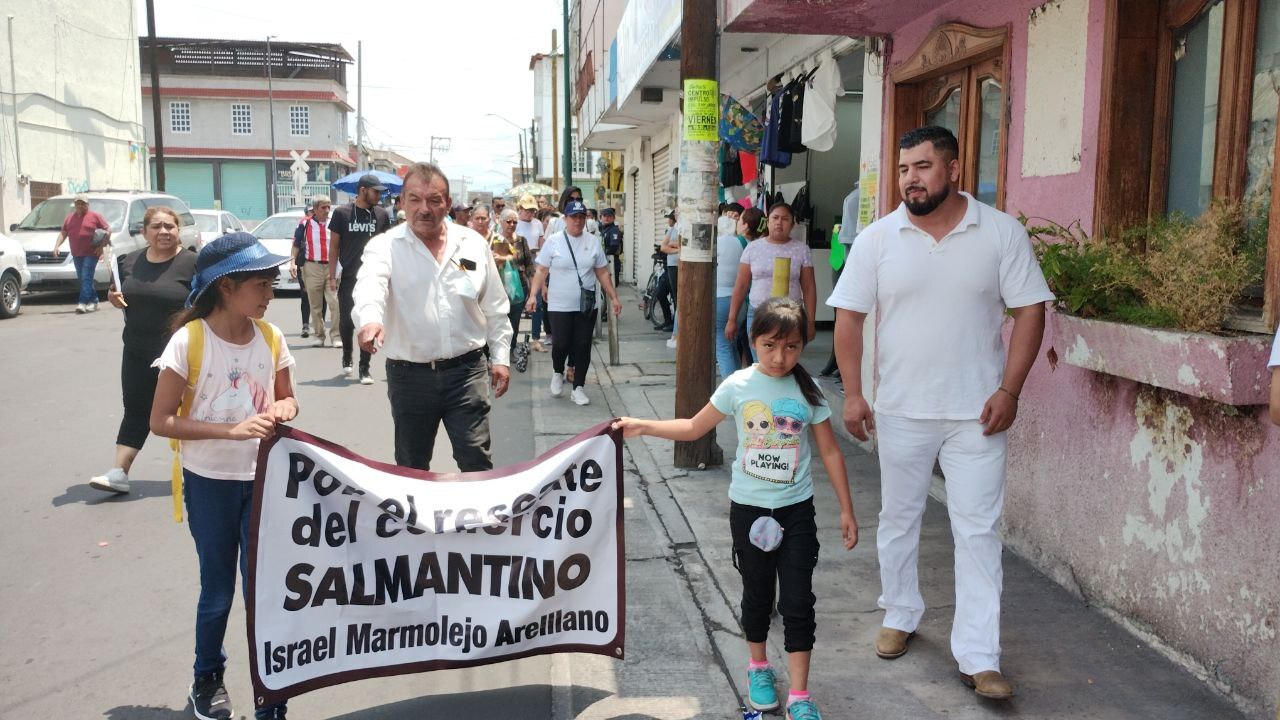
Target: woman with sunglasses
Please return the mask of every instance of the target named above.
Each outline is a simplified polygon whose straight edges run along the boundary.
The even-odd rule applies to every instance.
[[[498,224],[499,232],[490,236],[490,245],[492,253],[500,271],[508,261],[513,263],[519,272],[526,299],[528,296],[529,282],[532,270],[532,255],[524,238],[515,234],[519,216],[514,210],[506,209],[500,214]],[[518,333],[518,326],[525,304],[512,302],[509,316],[513,330],[513,339]],[[485,212],[488,221],[486,207]]]

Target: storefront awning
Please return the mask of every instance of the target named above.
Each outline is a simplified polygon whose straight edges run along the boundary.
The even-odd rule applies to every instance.
[[[936,9],[941,4],[935,0],[815,0],[800,5],[794,0],[725,0],[725,32],[755,32],[858,36],[887,35],[913,20]]]

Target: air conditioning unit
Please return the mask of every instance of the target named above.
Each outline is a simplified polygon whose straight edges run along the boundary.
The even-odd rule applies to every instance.
[[[663,87],[641,87],[641,103],[661,104],[663,100],[664,92]]]

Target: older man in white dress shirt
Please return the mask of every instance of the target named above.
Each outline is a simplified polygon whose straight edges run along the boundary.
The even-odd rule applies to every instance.
[[[469,228],[448,221],[451,200],[447,178],[435,164],[417,163],[409,167],[401,196],[407,221],[368,241],[354,291],[354,314],[360,346],[369,352],[385,352],[388,390],[395,427],[395,461],[399,465],[428,471],[439,423],[444,422],[458,467],[465,472],[491,469],[488,384],[490,375],[496,398],[505,393],[509,380],[509,351],[512,338],[508,298],[486,240]]]

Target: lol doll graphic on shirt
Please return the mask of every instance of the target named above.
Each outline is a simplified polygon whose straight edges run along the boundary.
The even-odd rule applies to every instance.
[[[800,435],[803,431],[810,411],[804,404],[794,398],[777,398],[771,406],[761,401],[756,400],[745,402],[741,409],[744,444],[742,456],[742,469],[747,475],[770,482],[784,484],[793,484],[800,451]]]
[[[205,422],[226,423],[238,423],[257,413],[265,412],[271,407],[267,390],[253,378],[251,374],[239,368],[235,368],[228,372],[227,379],[228,386],[224,389],[216,391],[214,399],[209,406],[209,413],[200,420]]]

